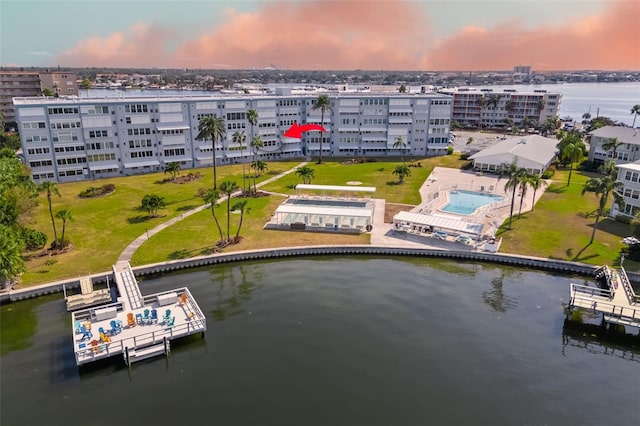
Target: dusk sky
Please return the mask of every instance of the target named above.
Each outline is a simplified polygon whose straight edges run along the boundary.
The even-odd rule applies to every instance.
[[[0,0],[0,64],[5,66],[118,67],[152,68],[261,68],[272,66],[283,69],[459,70],[510,70],[515,65],[531,65],[534,70],[640,70],[640,43],[637,32],[640,21],[640,1],[636,0],[374,0],[171,0]]]

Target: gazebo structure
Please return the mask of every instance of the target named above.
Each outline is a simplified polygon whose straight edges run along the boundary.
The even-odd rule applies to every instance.
[[[298,194],[287,199],[277,208],[270,222],[265,225],[265,229],[296,230],[325,231],[347,233],[359,233],[371,230],[374,211],[374,201],[369,197],[359,197],[358,193],[370,194],[376,191],[376,187],[323,185],[300,184],[295,187]],[[306,191],[318,192],[323,195],[309,195]]]

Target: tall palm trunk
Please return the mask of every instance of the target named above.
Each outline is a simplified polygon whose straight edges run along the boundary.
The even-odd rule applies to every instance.
[[[517,186],[514,186],[512,193],[512,197],[510,209],[509,224],[509,229],[512,229],[512,218],[514,209],[515,201],[515,197]]]
[[[230,206],[231,196],[231,192],[227,193],[227,242],[231,241],[230,240]]]
[[[217,188],[217,178],[216,157],[216,151],[215,136],[212,136],[212,148],[213,152],[212,157],[213,155],[213,172],[214,182],[213,189],[216,190]]]
[[[220,242],[223,242],[224,240],[224,235],[221,226],[217,217],[215,213],[215,203],[212,203],[211,205],[211,209],[212,215],[216,224],[218,230],[220,235]]]
[[[53,245],[55,249],[58,245],[57,229],[56,226],[53,213],[52,211],[51,192],[49,191],[48,190],[47,195],[48,204],[54,235],[54,243]]]
[[[318,164],[322,164],[322,156],[323,138],[323,132],[324,131],[320,130],[320,147]],[[324,119],[324,110],[321,110],[321,124],[320,122],[321,127],[323,127]]]
[[[531,211],[532,210],[533,211],[535,206],[536,194],[537,190],[534,186],[533,192],[532,207]]]
[[[244,209],[241,209],[240,218],[238,228],[235,236],[235,240],[237,241],[239,237],[240,231],[243,223]]]
[[[65,242],[65,235],[66,223],[66,219],[63,218],[62,221],[63,222],[62,227],[61,239],[60,246],[62,248],[64,248]]]

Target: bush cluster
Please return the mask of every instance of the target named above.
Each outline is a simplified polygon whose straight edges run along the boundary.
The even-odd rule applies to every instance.
[[[89,198],[96,197],[104,195],[111,193],[115,191],[115,184],[107,184],[100,187],[90,187],[80,192],[79,197],[84,198]]]

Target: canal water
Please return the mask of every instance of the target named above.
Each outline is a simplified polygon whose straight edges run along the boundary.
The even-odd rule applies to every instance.
[[[166,275],[141,282],[145,294],[187,285],[209,319],[205,338],[196,335],[172,345],[170,357],[143,361],[127,369],[120,358],[79,370],[74,364],[70,319],[58,295],[0,307],[1,425],[171,425],[194,424],[225,425],[463,425],[555,425],[638,424],[639,346],[606,343],[590,333],[569,331],[564,322],[570,282],[584,283],[584,279],[491,265],[418,258],[303,258],[299,259],[230,264]]]

